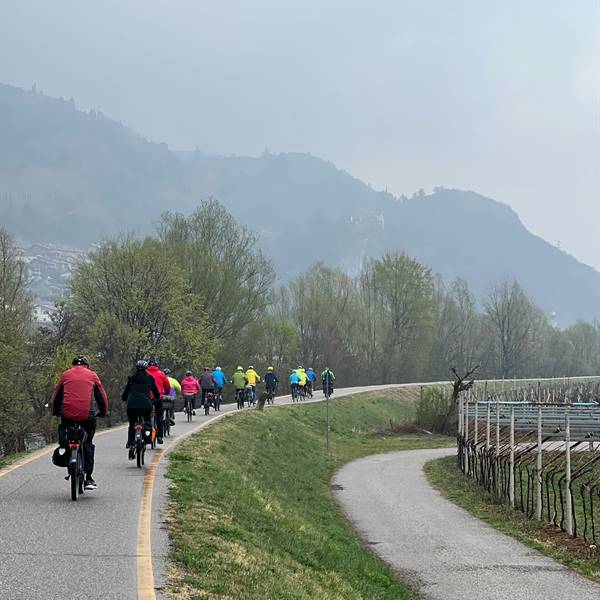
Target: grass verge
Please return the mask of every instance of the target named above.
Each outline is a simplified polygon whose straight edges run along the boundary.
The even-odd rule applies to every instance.
[[[578,571],[593,580],[600,581],[600,556],[580,539],[574,539],[551,525],[528,519],[522,512],[511,510],[508,506],[497,503],[495,497],[469,478],[465,477],[457,465],[455,457],[446,457],[426,463],[425,470],[429,481],[447,498],[498,530]]]
[[[416,435],[387,435],[393,424],[414,417],[414,389],[390,393],[381,392],[332,401],[332,450],[330,458],[326,456],[324,434],[324,403],[288,406],[262,412],[248,411],[225,419],[186,441],[170,455],[169,476],[172,480],[169,527],[173,548],[167,593],[176,598],[246,599],[413,599],[413,593],[396,578],[390,568],[359,543],[338,509],[330,491],[330,480],[335,469],[345,462],[368,454],[448,445],[451,440],[443,437]]]

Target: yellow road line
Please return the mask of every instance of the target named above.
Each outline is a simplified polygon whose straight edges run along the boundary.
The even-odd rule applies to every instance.
[[[137,575],[137,600],[156,600],[152,555],[152,504],[153,486],[159,461],[164,452],[164,449],[157,449],[149,465],[144,478],[141,503],[138,522],[137,547],[137,563],[136,567]]]

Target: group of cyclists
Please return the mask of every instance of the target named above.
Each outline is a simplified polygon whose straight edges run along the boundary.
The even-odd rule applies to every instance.
[[[205,367],[198,378],[189,369],[180,383],[168,369],[161,370],[156,359],[137,360],[134,372],[129,376],[121,397],[127,404],[128,432],[126,447],[129,451],[129,460],[135,460],[134,439],[136,422],[142,417],[144,424],[144,432],[149,444],[155,439],[157,444],[163,444],[163,437],[175,423],[174,417],[175,401],[180,395],[184,401],[184,411],[190,420],[195,413],[198,396],[206,415],[212,407],[219,412],[224,387],[229,383],[233,385],[238,408],[255,405],[257,401],[257,387],[264,379],[265,389],[264,402],[273,403],[280,381],[271,365],[262,378],[252,365],[245,370],[239,365],[230,380],[220,367]],[[52,414],[61,418],[58,430],[59,447],[57,451],[68,446],[67,433],[68,428],[79,422],[85,432],[83,447],[85,479],[84,490],[94,490],[98,487],[92,475],[94,468],[94,438],[97,417],[108,416],[109,402],[99,377],[89,366],[89,361],[85,356],[79,355],[72,360],[72,366],[62,373],[53,393],[51,403]],[[289,384],[294,401],[312,397],[317,377],[313,369],[300,366],[289,374]],[[328,398],[333,392],[335,374],[327,367],[321,374],[324,395]]]

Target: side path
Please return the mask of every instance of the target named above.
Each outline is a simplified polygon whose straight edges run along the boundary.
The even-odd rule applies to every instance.
[[[430,460],[455,453],[454,448],[410,451],[380,455],[358,460],[343,467],[336,475],[333,482],[337,500],[358,534],[367,543],[406,580],[417,586],[426,598],[434,600],[463,600],[468,597],[484,600],[563,600],[569,598],[580,600],[599,600],[600,585],[590,581],[551,559],[490,527],[444,498],[430,486],[423,471],[424,464]]]
[[[160,586],[164,578],[164,558],[169,548],[161,518],[165,505],[168,482],[163,476],[166,460],[155,461],[157,475],[155,479],[148,475],[149,467],[138,469],[128,460],[125,448],[126,433],[123,427],[101,433],[95,438],[97,466],[93,474],[99,486],[98,490],[87,492],[75,503],[70,500],[68,483],[64,479],[66,470],[52,466],[48,450],[36,453],[0,472],[0,600],[68,600],[81,597],[87,600],[143,600],[155,598],[154,585],[148,586],[154,572],[155,585]],[[161,456],[167,453],[181,437],[200,428],[215,418],[214,414],[206,417],[199,413],[191,424],[184,422],[182,414],[178,412],[172,438],[166,438]],[[339,389],[334,397],[394,386],[375,386],[368,388]],[[140,532],[152,537],[152,552],[146,552],[140,542]],[[145,528],[141,515],[150,509],[149,503],[142,500],[147,497],[152,498],[150,526]],[[234,411],[234,405],[224,405],[222,413]],[[277,398],[277,404],[289,403],[290,397]],[[147,451],[147,463],[153,459],[154,451]],[[138,578],[139,573],[150,573],[150,577]]]

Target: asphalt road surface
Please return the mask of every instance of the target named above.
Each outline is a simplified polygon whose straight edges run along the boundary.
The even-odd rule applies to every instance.
[[[179,438],[200,428],[216,416],[205,417],[199,411],[191,424],[183,422],[183,415],[178,412],[171,438],[166,438],[163,452],[157,452],[154,463],[156,478],[152,477],[153,468],[149,463],[155,451],[149,450],[146,455],[146,468],[139,469],[127,459],[125,428],[117,428],[96,436],[96,465],[94,476],[99,486],[97,490],[87,492],[76,502],[70,501],[69,482],[65,481],[66,470],[52,466],[50,452],[46,449],[0,472],[0,599],[5,600],[106,600],[153,599],[164,582],[164,560],[170,549],[161,518],[167,497],[168,480],[164,478],[165,460],[161,459]],[[336,397],[391,386],[336,390]],[[224,405],[220,414],[234,412],[234,405]],[[276,405],[291,402],[290,396],[277,399]],[[322,399],[321,393],[317,392],[314,399]]]
[[[600,600],[600,586],[492,528],[444,498],[429,485],[423,472],[423,465],[429,460],[455,453],[455,448],[401,452],[374,456],[358,460],[343,467],[333,480],[336,496],[344,512],[361,538],[402,577],[416,586],[426,598],[434,600],[462,600],[469,598],[480,600]]]

